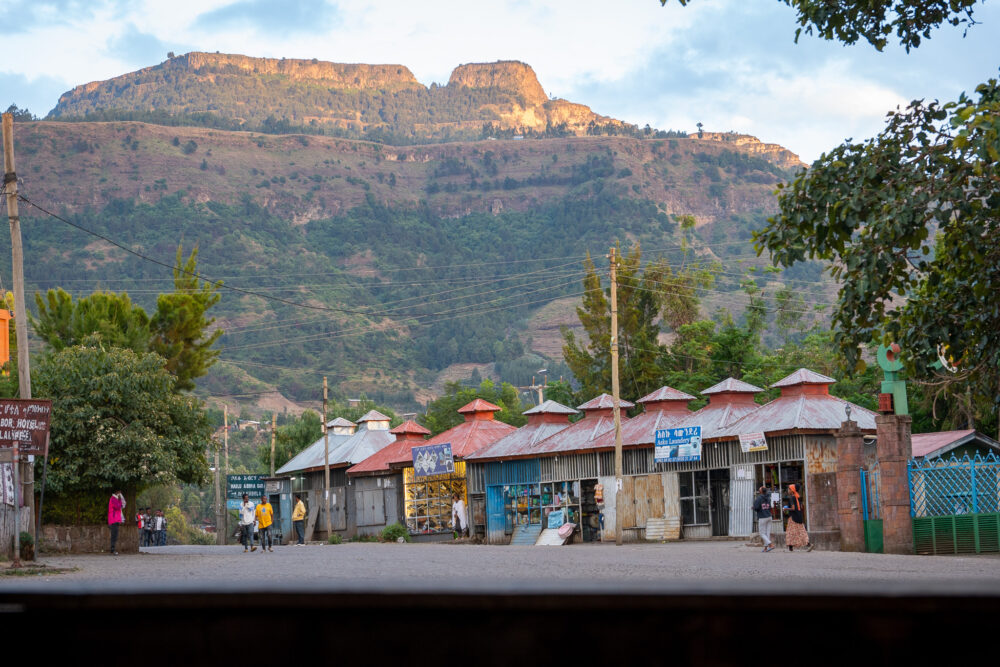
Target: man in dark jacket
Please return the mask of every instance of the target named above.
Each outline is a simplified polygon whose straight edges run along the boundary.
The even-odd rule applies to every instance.
[[[757,517],[759,533],[764,543],[763,552],[768,552],[774,549],[774,545],[771,539],[771,522],[772,518],[770,497],[765,486],[761,486],[753,503],[753,509]]]

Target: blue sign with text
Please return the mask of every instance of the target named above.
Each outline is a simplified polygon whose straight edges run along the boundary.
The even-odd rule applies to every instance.
[[[655,430],[655,442],[654,461],[658,463],[669,462],[689,462],[701,460],[702,442],[702,426],[690,426]]]
[[[450,443],[433,445],[417,446],[412,448],[412,457],[415,475],[419,477],[451,473],[454,473],[454,461]]]

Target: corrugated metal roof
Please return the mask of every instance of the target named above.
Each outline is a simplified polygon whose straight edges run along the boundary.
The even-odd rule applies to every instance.
[[[323,467],[325,463],[325,439],[321,436],[317,441],[307,447],[275,472],[278,475]],[[354,435],[336,434],[330,431],[329,436],[330,463],[334,463],[334,454],[341,445]]]
[[[975,429],[967,429],[919,434],[912,434],[911,438],[912,454],[916,457],[922,457],[934,454],[940,450],[951,449],[953,444],[966,440],[975,433]]]
[[[501,411],[502,408],[480,398],[478,398],[464,406],[458,410],[458,413],[463,414],[477,412],[494,412]]]
[[[355,464],[361,462],[395,441],[396,436],[385,429],[361,429],[345,441],[337,448],[336,452],[331,454],[331,465],[334,465],[334,457],[339,467],[345,464]]]
[[[531,447],[537,443],[569,427],[569,422],[553,422],[537,421],[521,427],[493,443],[468,456],[467,460],[490,460],[522,457],[535,454],[531,452]]]
[[[348,420],[342,417],[338,417],[326,423],[328,428],[333,427],[352,427],[356,426],[355,423]]]
[[[624,422],[622,426],[622,440],[623,446],[654,444],[656,430],[670,427],[684,420],[693,413],[687,410],[681,412],[671,409],[662,410],[653,409],[631,418]],[[614,431],[612,429],[599,436],[593,444],[593,448],[615,447]]]
[[[389,417],[375,410],[370,410],[358,420],[358,425],[364,422],[377,421],[392,421]]]
[[[614,400],[612,396],[606,393],[604,393],[576,407],[580,410],[586,411],[593,410],[613,409],[614,405]],[[619,404],[620,408],[628,408],[635,407],[633,403],[619,398]]]
[[[769,386],[774,387],[780,387],[804,384],[833,384],[837,380],[804,368],[800,368],[791,374]]]
[[[578,411],[555,401],[550,399],[522,413],[527,416],[538,414],[563,414],[568,415],[577,414]]]
[[[408,420],[388,432],[397,438],[392,442],[354,466],[348,469],[347,474],[354,475],[368,473],[377,473],[391,470],[390,461],[399,458],[410,459],[412,446],[424,444],[423,436],[430,434],[429,430],[412,420]]]
[[[453,457],[463,459],[504,437],[516,430],[514,426],[491,419],[471,419],[455,426],[422,443],[426,445],[450,443]],[[390,459],[389,464],[402,464],[412,462],[412,455],[408,450],[405,454],[400,453]]]
[[[730,377],[711,387],[700,392],[701,394],[706,395],[717,394],[726,392],[747,393],[758,393],[764,391],[763,389]]]
[[[409,434],[428,435],[432,432],[413,420],[407,420],[398,426],[390,430],[390,433],[397,434]]]
[[[614,428],[614,419],[604,408],[598,411],[587,410],[584,418],[553,434],[543,439],[538,440],[525,449],[525,455],[536,456],[544,456],[562,453],[586,451],[596,449],[599,436]],[[627,418],[623,413],[622,424],[627,423]]]
[[[702,426],[702,440],[715,437],[729,425],[759,409],[760,406],[751,400],[747,401],[738,401],[734,402],[724,401],[712,402],[685,418],[670,426]]]
[[[675,401],[688,401],[695,400],[696,397],[668,386],[664,386],[636,401],[641,404],[654,402]]]

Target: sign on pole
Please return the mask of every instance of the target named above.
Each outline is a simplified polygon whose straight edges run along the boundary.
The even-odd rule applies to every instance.
[[[232,474],[227,476],[226,503],[227,509],[239,509],[244,494],[248,495],[250,500],[256,504],[265,493],[266,489],[264,479],[265,475],[255,474]]]
[[[412,448],[412,458],[415,476],[420,477],[450,473],[454,473],[454,461],[450,443],[433,445],[417,446]]]
[[[655,430],[655,439],[654,461],[658,463],[667,462],[689,462],[701,460],[702,444],[702,426],[690,426]]]
[[[21,399],[0,399],[0,448],[10,448],[18,445],[21,454],[47,456],[51,409],[51,400]]]
[[[760,451],[766,451],[768,447],[765,436],[763,432],[739,434],[739,440],[742,452],[745,453]]]

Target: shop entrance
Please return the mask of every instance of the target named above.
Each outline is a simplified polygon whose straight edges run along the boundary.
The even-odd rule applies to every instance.
[[[712,536],[727,536],[729,532],[730,498],[730,473],[729,468],[710,470],[711,518]]]
[[[800,497],[803,510],[803,517],[807,518],[806,508],[807,500],[804,479],[804,461],[788,461],[775,463],[760,464],[755,466],[755,489],[764,486],[771,497],[772,503],[772,519],[776,522],[781,522],[782,530],[787,524],[787,519],[781,508],[786,505],[788,484],[795,484]]]

